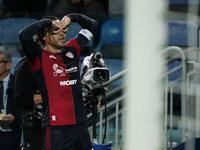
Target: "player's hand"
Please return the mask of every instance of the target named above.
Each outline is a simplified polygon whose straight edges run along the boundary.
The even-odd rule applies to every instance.
[[[51,34],[56,34],[60,32],[61,30],[62,32],[63,27],[62,29],[62,25],[60,21],[58,20],[53,20],[52,22],[52,26],[47,28],[45,28],[45,32],[47,33],[47,32]]]
[[[66,15],[62,18],[61,23],[63,28],[63,32],[67,32],[69,29],[69,27],[71,23],[71,19]]]

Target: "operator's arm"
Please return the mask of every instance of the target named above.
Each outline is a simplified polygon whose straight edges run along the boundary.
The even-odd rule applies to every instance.
[[[98,29],[98,25],[97,21],[88,17],[84,15],[75,13],[72,13],[67,15],[71,20],[71,22],[75,22],[79,24],[83,30],[84,29],[85,29],[89,31],[92,35],[93,36],[97,30]],[[83,49],[89,41],[88,37],[89,38],[90,37],[82,36],[84,35],[79,33],[76,37],[75,37],[81,49]]]
[[[37,103],[42,103],[42,99],[41,94],[34,94],[34,102]]]
[[[49,19],[45,19],[37,21],[26,27],[19,32],[19,40],[21,44],[22,50],[25,54],[29,61],[32,62],[36,59],[37,55],[37,53],[40,49],[41,50],[40,46],[34,41],[33,36],[39,31],[47,27],[50,27],[52,25],[52,21]]]

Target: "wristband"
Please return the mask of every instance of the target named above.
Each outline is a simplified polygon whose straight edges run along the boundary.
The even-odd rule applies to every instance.
[[[86,29],[83,29],[78,33],[81,34],[84,36],[90,41],[93,36],[93,35],[90,31]]]

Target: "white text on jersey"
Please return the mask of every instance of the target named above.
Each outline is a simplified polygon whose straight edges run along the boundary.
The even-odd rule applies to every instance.
[[[75,85],[77,82],[77,80],[68,80],[66,81],[60,81],[60,86],[71,85]]]

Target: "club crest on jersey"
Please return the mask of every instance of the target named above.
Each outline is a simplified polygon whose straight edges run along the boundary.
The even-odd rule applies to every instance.
[[[74,54],[73,56],[72,52],[67,52],[65,55],[70,58],[74,58]]]
[[[56,76],[59,74],[61,75],[59,76],[66,76],[65,73],[66,71],[67,73],[67,70],[60,66],[57,65],[59,64],[54,64],[53,67],[53,71],[54,69],[53,75]]]

